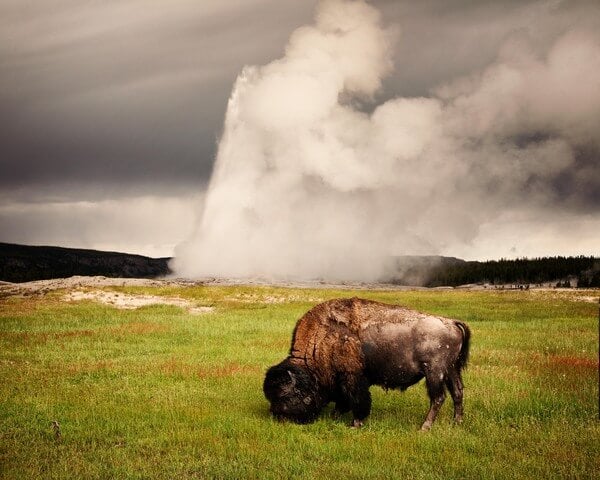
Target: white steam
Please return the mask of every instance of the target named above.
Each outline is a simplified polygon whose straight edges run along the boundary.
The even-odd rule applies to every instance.
[[[373,280],[381,276],[393,255],[451,253],[453,248],[463,251],[477,236],[481,225],[516,208],[533,216],[539,207],[556,201],[555,179],[573,168],[578,146],[587,145],[600,149],[600,41],[596,31],[575,30],[564,33],[547,52],[533,52],[524,39],[510,39],[495,63],[483,72],[439,88],[430,98],[395,98],[367,113],[360,107],[371,102],[391,68],[393,34],[382,27],[379,12],[362,1],[325,0],[317,8],[315,24],[298,29],[292,35],[283,58],[261,67],[246,67],[237,80],[230,99],[214,172],[195,234],[177,249],[173,267],[179,275],[239,277],[251,276]]]

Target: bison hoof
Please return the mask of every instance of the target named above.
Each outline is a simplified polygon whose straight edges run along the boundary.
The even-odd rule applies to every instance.
[[[364,424],[363,421],[356,419],[354,419],[351,424],[350,423],[351,428],[359,428],[363,427]]]
[[[423,424],[420,429],[419,431],[425,433],[423,432],[427,432],[431,429],[431,425],[429,424]]]

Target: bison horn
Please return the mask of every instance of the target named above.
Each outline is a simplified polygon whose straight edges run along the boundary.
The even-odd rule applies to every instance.
[[[296,384],[296,379],[293,373],[289,370],[287,370],[288,373],[290,377],[292,384],[293,388]]]

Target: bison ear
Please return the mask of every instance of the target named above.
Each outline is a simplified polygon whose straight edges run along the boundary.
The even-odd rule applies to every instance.
[[[294,387],[296,384],[296,378],[294,374],[289,370],[287,370],[287,372],[289,375],[292,383],[292,387]]]

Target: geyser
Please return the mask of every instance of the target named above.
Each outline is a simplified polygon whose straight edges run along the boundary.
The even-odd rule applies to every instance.
[[[536,216],[537,207],[553,201],[553,182],[575,163],[578,145],[597,145],[592,127],[599,128],[600,94],[594,87],[600,77],[599,35],[592,32],[566,32],[541,58],[528,47],[507,49],[483,72],[440,88],[428,98],[394,98],[376,106],[376,96],[384,76],[390,72],[394,32],[383,27],[377,10],[363,1],[325,0],[317,6],[314,25],[303,26],[292,34],[283,57],[267,65],[245,67],[235,83],[228,107],[213,174],[193,237],[177,247],[173,269],[181,276],[261,277],[375,281],[383,274],[391,256],[401,254],[456,254],[455,247],[468,245],[477,235],[481,224],[517,212],[521,220]],[[562,92],[578,84],[577,98],[587,99],[566,104]],[[587,82],[577,82],[580,75],[587,75]]]

